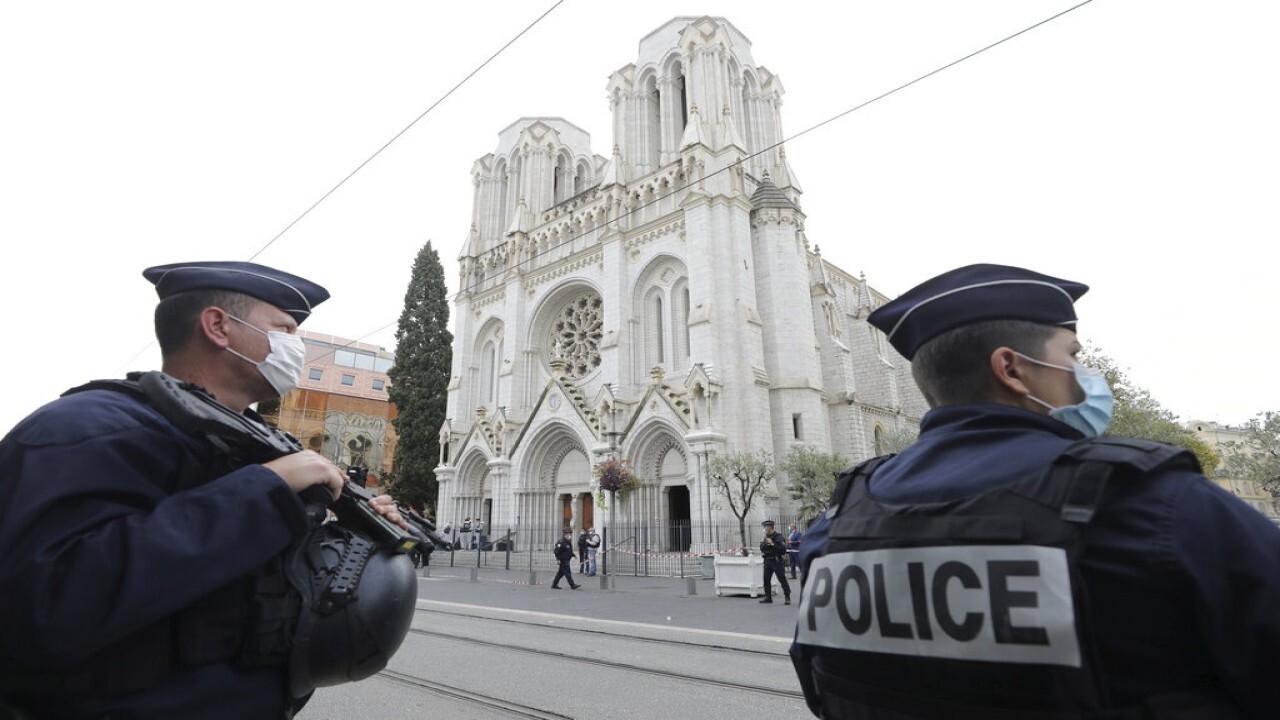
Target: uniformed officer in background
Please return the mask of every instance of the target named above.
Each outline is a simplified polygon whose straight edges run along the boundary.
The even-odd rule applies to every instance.
[[[229,467],[225,446],[179,429],[167,416],[136,396],[110,389],[92,389],[67,395],[33,412],[0,441],[0,680],[0,696],[37,718],[247,718],[280,720],[303,704],[290,696],[287,670],[279,657],[254,656],[260,626],[254,624],[256,582],[270,574],[264,569],[308,531],[307,514],[297,492],[317,484],[337,495],[346,479],[340,469],[316,452],[301,451],[261,464]],[[261,423],[250,404],[283,396],[297,384],[305,353],[295,330],[329,293],[313,282],[261,265],[239,262],[200,262],[152,267],[142,274],[157,287],[155,326],[166,375],[203,387],[233,414]],[[388,496],[374,502],[378,513],[403,525]],[[120,322],[96,306],[96,317]]]
[[[559,581],[564,577],[573,590],[581,589],[581,585],[574,582],[569,562],[575,557],[573,550],[572,529],[567,527],[563,529],[561,539],[554,545],[553,554],[558,563],[558,569],[550,585],[551,589],[560,589]]]
[[[786,538],[775,530],[775,524],[773,520],[766,520],[761,523],[765,534],[759,545],[763,561],[763,582],[765,597],[758,602],[765,604],[773,603],[772,578],[776,576],[784,596],[784,604],[791,605],[791,589],[786,577],[786,571],[787,543]]]
[[[1170,446],[1115,438],[1094,440],[1109,424],[1114,400],[1102,374],[1079,364],[1074,303],[1088,287],[1016,267],[974,264],[934,277],[872,313],[869,320],[912,365],[913,375],[930,406],[917,441],[896,456],[869,462],[840,476],[832,506],[809,530],[801,552],[802,596],[793,660],[810,709],[826,718],[1027,718],[1070,717],[1163,718],[1276,717],[1280,700],[1280,529],[1251,507],[1203,477],[1193,457]]]

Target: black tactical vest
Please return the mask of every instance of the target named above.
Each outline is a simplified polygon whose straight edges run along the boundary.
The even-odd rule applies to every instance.
[[[1089,598],[1078,567],[1082,531],[1092,519],[1109,482],[1138,482],[1155,469],[1183,467],[1199,470],[1195,457],[1178,447],[1138,440],[1107,437],[1075,442],[1045,472],[979,495],[940,503],[897,505],[876,501],[867,493],[870,476],[887,457],[873,459],[841,475],[833,498],[827,552],[808,567],[801,602],[797,642],[810,646],[814,681],[825,717],[897,720],[909,718],[1036,719],[1065,718],[1235,718],[1233,709],[1215,706],[1202,698],[1154,698],[1142,707],[1114,708],[1108,696],[1092,634]]]
[[[153,623],[105,649],[79,666],[28,674],[14,670],[0,678],[0,690],[16,699],[86,695],[121,695],[153,688],[175,667],[225,662],[241,667],[287,666],[290,693],[301,699],[316,688],[364,679],[382,670],[407,634],[416,606],[416,576],[412,562],[403,552],[340,522],[324,522],[324,505],[308,506],[313,524],[311,531],[263,567],[202,598],[176,614]],[[178,428],[211,444],[217,459],[177,480],[175,489],[188,489],[245,465],[265,462],[303,448],[293,436],[229,410],[198,387],[181,383],[162,373],[131,373],[127,380],[94,381],[63,394],[102,389],[125,393],[155,408]]]

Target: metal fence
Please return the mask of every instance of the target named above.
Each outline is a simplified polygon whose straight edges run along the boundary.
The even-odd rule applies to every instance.
[[[746,524],[746,543],[742,539],[738,521],[692,524],[687,521],[621,524],[611,532],[609,527],[600,529],[601,544],[597,556],[598,572],[604,574],[639,576],[695,577],[705,574],[703,558],[721,554],[741,554],[744,550],[758,553],[758,545],[765,535],[759,521],[749,520]],[[428,560],[432,565],[490,567],[507,569],[554,572],[558,567],[552,551],[562,534],[563,524],[536,526],[525,525],[483,532],[453,533],[455,547],[452,551],[436,550]],[[785,536],[792,522],[803,532],[807,527],[807,522],[784,516],[774,518],[777,531]],[[578,541],[582,530],[574,529],[572,538],[575,555],[580,555]],[[581,558],[575,557],[571,564],[572,571],[577,575]]]

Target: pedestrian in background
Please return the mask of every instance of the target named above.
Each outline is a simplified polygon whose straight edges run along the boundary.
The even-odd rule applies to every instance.
[[[573,590],[578,590],[581,586],[575,583],[571,574],[570,563],[575,556],[573,550],[572,532],[571,528],[564,528],[561,538],[554,547],[553,553],[560,566],[551,584],[551,589],[560,589],[559,582],[563,577]]]
[[[789,525],[789,532],[787,538],[789,566],[791,579],[797,579],[798,556],[799,550],[803,535],[794,523]]]
[[[775,524],[773,520],[766,520],[761,523],[766,535],[759,545],[763,558],[763,580],[765,596],[759,603],[768,604],[772,603],[772,578],[776,576],[784,596],[784,604],[790,605],[790,587],[786,577],[785,560],[787,553],[787,542],[781,533],[775,532]]]
[[[597,573],[597,558],[598,550],[601,544],[601,537],[595,533],[593,527],[588,527],[586,533],[587,540],[586,547],[588,559],[587,564],[587,574],[594,577]]]
[[[578,547],[579,573],[585,575],[588,571],[588,535],[585,530],[579,534],[577,543]]]

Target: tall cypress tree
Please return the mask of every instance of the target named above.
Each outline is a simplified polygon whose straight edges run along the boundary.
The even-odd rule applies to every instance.
[[[395,337],[397,341],[395,363],[388,373],[391,383],[389,394],[397,409],[397,416],[393,421],[399,438],[394,460],[390,491],[398,502],[418,508],[436,503],[438,485],[433,471],[439,461],[439,431],[445,419],[448,382],[451,370],[452,336],[448,328],[449,308],[443,268],[437,252],[429,240],[416,258]]]

